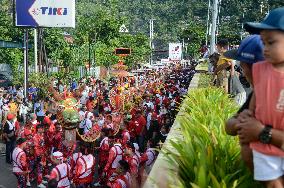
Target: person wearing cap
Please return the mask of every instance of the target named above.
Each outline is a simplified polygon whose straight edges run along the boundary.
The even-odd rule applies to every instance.
[[[256,63],[264,60],[263,53],[263,43],[262,43],[260,35],[251,35],[242,40],[242,41],[238,49],[236,49],[230,50],[224,53],[225,57],[239,61],[244,75],[247,81],[251,84],[252,84],[252,66]],[[248,96],[247,100],[238,111],[236,115],[227,120],[225,128],[226,132],[230,135],[235,136],[237,135],[237,124],[241,122],[239,120],[242,116],[242,112],[249,108],[249,103],[251,99],[252,95],[252,93],[251,92]],[[241,155],[243,160],[249,169],[253,171],[252,151],[251,150],[248,144],[242,144],[241,147]]]
[[[249,32],[255,34],[260,34],[264,45],[263,53],[265,58],[265,61],[253,65],[253,85],[254,93],[250,102],[249,109],[245,117],[239,120],[242,122],[237,124],[238,133],[241,143],[250,143],[250,147],[253,151],[254,173],[254,179],[265,183],[266,187],[284,187],[284,181],[283,177],[284,173],[283,165],[284,161],[284,126],[283,122],[284,102],[284,79],[284,23],[284,7],[283,7],[272,10],[261,23],[254,23],[250,22],[245,24],[245,29]]]
[[[15,147],[16,135],[16,128],[13,120],[15,117],[15,115],[11,113],[10,112],[7,116],[7,119],[4,125],[3,136],[6,142],[6,163],[12,164],[12,153]]]
[[[64,158],[62,153],[58,151],[57,151],[52,154],[52,160],[56,165],[51,171],[49,178],[49,180],[56,179],[57,183],[58,181],[57,187],[60,188],[65,188],[70,187],[71,183],[71,179],[72,175],[71,168],[68,163],[64,163]]]
[[[17,179],[18,183],[17,187],[20,188],[25,188],[27,183],[28,171],[28,167],[26,154],[24,150],[25,150],[26,146],[26,139],[22,138],[19,138],[16,143],[17,143],[17,145],[13,151],[12,155],[13,165],[13,172]]]

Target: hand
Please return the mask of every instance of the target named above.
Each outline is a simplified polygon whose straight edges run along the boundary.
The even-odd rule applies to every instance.
[[[247,109],[243,111],[238,115],[237,119],[241,122],[241,123],[245,121],[246,121],[246,119],[253,117],[254,117],[254,115],[252,111]]]
[[[251,118],[247,118],[242,122],[237,124],[236,126],[240,141],[241,144],[247,144],[254,141],[258,141],[258,137],[260,133],[264,127],[264,125],[260,122],[254,118],[250,117]]]

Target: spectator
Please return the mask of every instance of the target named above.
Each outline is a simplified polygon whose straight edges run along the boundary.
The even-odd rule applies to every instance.
[[[15,126],[13,122],[13,120],[15,117],[15,115],[10,113],[10,114],[7,115],[7,120],[4,126],[4,128],[3,135],[6,142],[6,163],[12,164],[12,153],[15,147],[16,135],[16,130]]]

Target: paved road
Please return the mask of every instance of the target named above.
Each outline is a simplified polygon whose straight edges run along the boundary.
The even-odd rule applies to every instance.
[[[17,181],[15,177],[12,173],[12,165],[5,162],[5,156],[3,155],[1,155],[4,150],[5,146],[4,144],[0,143],[0,176],[0,188],[16,188],[17,186]]]

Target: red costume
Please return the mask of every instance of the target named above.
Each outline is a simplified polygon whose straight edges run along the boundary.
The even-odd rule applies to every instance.
[[[123,159],[123,150],[121,144],[114,144],[114,145],[110,150],[108,160],[106,165],[104,169],[104,171],[107,175],[107,177],[110,177],[119,165],[119,161]]]
[[[79,158],[75,167],[75,172],[73,180],[76,186],[77,185],[87,185],[93,182],[93,178],[95,167],[95,159],[93,155],[89,154],[90,155],[84,155]]]
[[[25,153],[21,148],[17,147],[16,147],[13,152],[12,154],[13,164],[13,172],[16,176],[18,180],[18,188],[26,187],[27,178],[27,174],[24,174],[28,169],[26,154]]]
[[[71,169],[69,165],[65,163],[63,163],[56,166],[56,167],[52,169],[49,179],[56,179],[58,183],[57,187],[60,188],[66,188],[70,187],[71,171]]]

